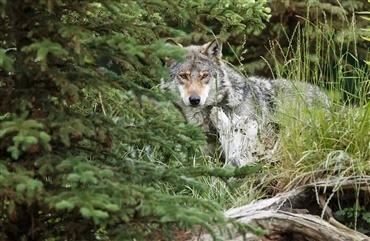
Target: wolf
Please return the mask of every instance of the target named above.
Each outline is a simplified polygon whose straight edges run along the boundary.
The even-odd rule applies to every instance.
[[[314,105],[317,99],[323,106],[329,106],[329,98],[316,86],[300,82],[295,84],[285,79],[271,79],[252,76],[246,77],[222,59],[222,43],[219,37],[203,45],[192,45],[185,47],[171,39],[165,43],[179,46],[185,50],[184,62],[168,59],[165,64],[169,69],[169,79],[161,79],[160,90],[177,94],[178,99],[174,101],[175,106],[181,111],[187,122],[199,126],[206,135],[208,144],[204,149],[209,155],[215,151],[214,145],[217,140],[220,144],[225,161],[235,166],[253,165],[257,161],[256,156],[259,146],[259,134],[268,124],[269,118],[275,111],[277,104],[277,96],[281,94],[287,100],[296,89],[304,89],[302,99],[309,105]]]

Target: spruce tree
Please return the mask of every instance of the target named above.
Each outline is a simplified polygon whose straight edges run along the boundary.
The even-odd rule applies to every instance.
[[[264,26],[262,20],[268,17],[265,1],[201,1],[197,0],[183,1],[144,0],[140,1],[108,1],[1,0],[0,5],[0,201],[0,240],[174,240],[174,231],[201,226],[214,234],[216,228],[222,232],[227,222],[216,203],[209,200],[199,200],[181,194],[180,190],[186,186],[203,187],[196,177],[203,175],[218,176],[224,179],[234,176],[243,176],[249,170],[193,167],[192,159],[200,145],[205,144],[205,138],[197,127],[185,124],[181,116],[165,101],[172,97],[158,93],[157,86],[160,79],[168,73],[162,62],[165,57],[180,58],[182,53],[180,49],[164,47],[164,38],[182,36],[189,30],[213,37],[207,24],[210,20],[222,26],[217,34],[244,30],[248,24],[260,29]],[[166,192],[159,187],[171,187],[173,192]]]

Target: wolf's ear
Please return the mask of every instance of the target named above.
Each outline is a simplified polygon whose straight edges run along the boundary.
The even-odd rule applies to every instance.
[[[222,43],[220,39],[218,38],[214,39],[214,40],[203,45],[204,51],[203,49],[203,54],[214,60],[219,64],[221,63],[222,55]]]

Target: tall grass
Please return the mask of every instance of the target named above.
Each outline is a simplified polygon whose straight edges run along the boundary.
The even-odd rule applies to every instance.
[[[366,175],[370,173],[370,150],[370,105],[366,103],[366,84],[369,78],[365,66],[360,63],[355,52],[349,52],[356,49],[357,33],[355,22],[355,16],[351,19],[343,18],[343,29],[346,29],[346,33],[340,32],[335,35],[337,39],[333,39],[334,33],[329,19],[323,24],[315,24],[307,20],[303,30],[298,25],[293,36],[287,36],[290,44],[285,50],[276,43],[271,43],[271,54],[276,61],[270,65],[276,67],[272,71],[276,73],[276,77],[283,77],[293,80],[310,82],[325,88],[333,103],[329,111],[310,107],[300,104],[298,109],[296,104],[285,106],[284,110],[277,111],[276,120],[281,128],[278,134],[278,150],[275,157],[279,163],[267,172],[274,172],[273,178],[279,180],[278,190],[282,191],[320,179],[332,176]],[[356,99],[357,106],[348,105],[349,101],[343,99],[343,83],[349,79],[355,79],[358,84],[356,93],[350,93],[351,97]],[[349,66],[348,61],[348,56],[356,60],[353,65]],[[278,60],[277,56],[283,56],[283,61]],[[335,70],[331,69],[328,63],[332,63]],[[306,15],[310,14],[310,7]]]
[[[338,180],[366,175],[370,175],[370,128],[369,75],[368,66],[362,63],[357,52],[358,30],[356,26],[356,19],[354,15],[351,19],[343,18],[343,31],[334,33],[330,19],[322,25],[307,21],[304,29],[296,28],[295,36],[288,36],[290,45],[287,49],[281,48],[278,43],[272,43],[271,54],[276,60],[270,65],[276,67],[271,69],[280,77],[285,77],[294,80],[311,82],[324,88],[332,100],[332,105],[329,110],[313,108],[300,104],[298,109],[295,103],[279,111],[276,116],[276,121],[281,126],[278,135],[278,149],[275,153],[275,163],[268,168],[264,174],[268,179],[271,189],[276,192],[287,191],[296,187],[321,180],[328,180],[334,178]],[[352,199],[342,200],[338,197],[336,205],[330,204],[335,216],[346,225],[365,233],[369,233],[368,221],[366,218],[370,209],[368,201],[359,195],[360,189],[354,191]],[[284,56],[283,62],[279,60],[277,56]],[[328,198],[326,206],[331,202],[332,196]],[[334,63],[332,69],[328,63]],[[315,54],[311,54],[312,48]],[[342,185],[338,183],[338,188]]]

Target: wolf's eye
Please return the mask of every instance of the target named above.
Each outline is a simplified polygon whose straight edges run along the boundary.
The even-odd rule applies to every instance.
[[[209,73],[206,72],[202,74],[204,75],[201,76],[202,81],[203,80],[209,77]]]
[[[185,73],[180,73],[179,75],[181,79],[186,80],[187,80],[187,74]]]

